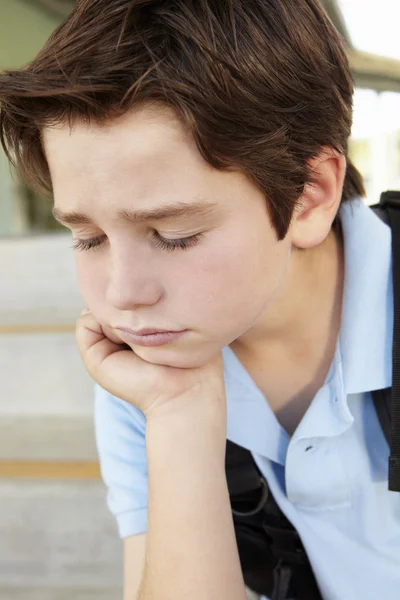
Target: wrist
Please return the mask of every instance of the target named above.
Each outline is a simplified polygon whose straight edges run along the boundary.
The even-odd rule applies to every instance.
[[[159,404],[155,403],[146,409],[145,414],[148,425],[153,424],[156,426],[164,427],[164,423],[172,424],[169,426],[177,426],[182,423],[198,424],[200,427],[209,425],[226,428],[226,403],[225,390],[224,389],[212,395],[199,396],[193,393],[186,393]]]
[[[149,458],[166,452],[171,453],[211,454],[220,456],[225,460],[226,444],[226,410],[225,403],[194,402],[181,399],[179,410],[172,407],[163,406],[161,410],[154,411],[147,417],[146,436],[146,445]]]

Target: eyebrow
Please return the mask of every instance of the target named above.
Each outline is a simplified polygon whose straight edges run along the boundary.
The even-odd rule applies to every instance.
[[[208,216],[216,211],[217,205],[213,203],[201,201],[196,203],[188,204],[181,202],[170,204],[149,210],[129,211],[124,210],[118,213],[118,217],[125,221],[137,224],[153,221],[160,221],[184,216],[193,217],[203,217]],[[53,207],[52,211],[54,218],[63,225],[75,225],[94,224],[94,222],[87,214],[76,212],[65,212]]]

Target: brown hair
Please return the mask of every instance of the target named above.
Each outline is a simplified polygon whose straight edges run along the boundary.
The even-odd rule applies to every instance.
[[[353,83],[343,42],[317,0],[80,0],[65,22],[58,27],[34,60],[22,70],[0,74],[0,139],[9,159],[35,189],[52,193],[50,175],[41,140],[41,128],[58,122],[80,120],[102,122],[145,103],[160,102],[172,107],[193,136],[203,157],[216,169],[233,168],[241,170],[263,190],[267,198],[272,222],[280,240],[285,236],[297,201],[306,183],[312,183],[313,175],[307,163],[326,145],[347,156],[347,143],[351,131]],[[342,201],[365,194],[362,177],[348,159]]]

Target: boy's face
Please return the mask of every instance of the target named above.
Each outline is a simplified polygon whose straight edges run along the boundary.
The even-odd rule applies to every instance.
[[[66,125],[45,129],[43,136],[54,188],[55,208],[58,213],[80,213],[87,217],[86,222],[77,217],[69,226],[79,249],[75,250],[79,283],[86,304],[111,338],[127,342],[119,328],[141,329],[148,328],[178,331],[187,330],[183,336],[169,344],[152,348],[130,344],[137,355],[149,362],[179,367],[194,367],[205,363],[251,328],[255,328],[282,284],[288,267],[291,247],[289,236],[278,242],[267,212],[266,200],[262,192],[241,173],[215,170],[206,163],[171,111],[145,108],[102,126],[77,123],[72,130]],[[170,207],[177,204],[186,209],[180,216],[142,221],[133,220],[133,213]],[[165,245],[190,237],[187,248],[168,249]],[[190,209],[195,203],[201,210],[192,214]]]

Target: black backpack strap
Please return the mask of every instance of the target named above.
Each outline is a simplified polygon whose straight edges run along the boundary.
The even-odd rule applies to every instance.
[[[379,409],[376,401],[375,405],[385,434],[390,444],[389,473],[389,490],[400,492],[400,192],[394,191],[388,191],[381,194],[380,205],[385,211],[387,219],[392,231],[393,286],[394,300],[393,355],[392,353],[393,369],[391,399],[391,408],[388,412],[388,392],[382,391],[380,395],[381,401]],[[387,416],[391,419],[390,435],[386,433],[388,429]]]
[[[297,532],[279,508],[249,451],[227,440],[226,463],[226,473],[238,549],[245,583],[251,589],[274,600],[286,600],[291,597],[297,600],[322,600],[308,557]],[[380,204],[372,207],[392,229],[393,278],[394,297],[393,362],[393,377],[392,388],[373,392],[374,402],[381,425],[391,449],[389,464],[389,490],[400,491],[400,192],[385,192],[381,197]]]
[[[372,392],[373,399],[376,412],[382,429],[389,446],[390,448],[391,444],[391,387],[383,390],[376,390]]]
[[[299,535],[293,526],[281,511],[268,487],[253,458],[250,451],[227,440],[226,459],[226,472],[239,555],[245,583],[252,590],[273,600],[285,600],[290,597],[299,600],[322,600],[311,566]]]

